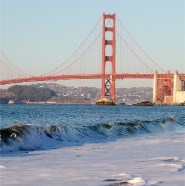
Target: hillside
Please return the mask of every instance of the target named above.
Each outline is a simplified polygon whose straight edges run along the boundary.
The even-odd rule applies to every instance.
[[[6,102],[10,100],[20,101],[25,100],[32,102],[37,102],[46,101],[52,103],[52,102],[61,103],[68,103],[66,104],[76,103],[89,104],[98,100],[101,96],[101,89],[93,87],[69,87],[61,85],[54,83],[48,83],[50,84],[44,83],[38,83],[40,84],[35,84],[27,86],[28,85],[16,85],[11,87],[6,90],[2,89],[0,91],[0,99],[3,104],[3,100],[7,100]],[[151,101],[152,99],[152,88],[148,87],[134,87],[130,88],[117,88],[116,91],[117,102],[119,103],[123,102],[127,104],[131,104],[139,102],[145,100]]]
[[[33,102],[46,101],[54,96],[56,96],[56,93],[52,90],[48,88],[37,88],[33,86],[23,85],[15,85],[10,87],[6,90],[0,90],[0,93],[1,103],[5,103],[9,101],[10,100],[12,100],[16,102],[24,102],[28,101]]]

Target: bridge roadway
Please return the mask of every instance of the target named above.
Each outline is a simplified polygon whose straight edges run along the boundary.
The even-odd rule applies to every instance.
[[[33,76],[20,78],[5,80],[0,80],[0,85],[12,84],[17,83],[29,82],[46,81],[51,81],[64,80],[83,79],[102,79],[103,75],[101,74],[81,74],[77,75],[62,75],[44,76]],[[155,74],[144,74],[140,73],[136,74],[130,74],[127,73],[123,74],[106,74],[105,77],[106,78],[114,79],[112,78],[119,79],[137,79],[135,78],[142,79],[153,79],[154,75]],[[157,77],[163,79],[169,79],[167,78],[173,79],[174,74],[157,74]],[[179,74],[181,79],[184,80],[185,80],[185,74]]]

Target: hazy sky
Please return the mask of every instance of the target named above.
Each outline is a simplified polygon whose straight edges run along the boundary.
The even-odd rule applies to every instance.
[[[35,75],[44,74],[60,64],[74,52],[82,42],[97,22],[103,13],[116,13],[118,17],[136,40],[149,55],[163,68],[172,72],[178,70],[185,73],[185,0],[0,0],[1,11],[0,19],[1,49],[6,55],[12,63],[21,69],[25,72]],[[79,81],[70,81],[64,82],[60,81],[60,84],[80,86],[87,85],[101,87],[101,80],[92,81]],[[118,80],[118,87],[140,86],[134,81],[124,81]]]

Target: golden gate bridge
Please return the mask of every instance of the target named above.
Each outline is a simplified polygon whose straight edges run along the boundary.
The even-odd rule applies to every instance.
[[[180,98],[180,101],[185,101],[185,74],[178,74],[178,71],[174,74],[169,73],[157,64],[136,41],[115,14],[103,14],[85,39],[69,58],[63,62],[57,67],[46,73],[38,76],[34,76],[26,73],[19,69],[12,63],[10,61],[5,54],[1,50],[1,57],[0,64],[1,68],[0,81],[0,85],[13,84],[17,83],[42,81],[57,80],[91,79],[101,79],[102,84],[101,99],[108,97],[115,101],[116,99],[116,79],[136,78],[145,79],[154,79],[153,88],[153,102],[158,103],[176,103]]]

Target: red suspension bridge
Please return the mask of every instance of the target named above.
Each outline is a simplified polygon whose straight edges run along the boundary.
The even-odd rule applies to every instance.
[[[154,91],[153,102],[164,102],[165,96],[173,96],[174,92],[174,75],[167,72],[154,61],[142,48],[131,35],[115,14],[109,15],[103,14],[84,41],[74,53],[65,61],[60,65],[47,73],[37,76],[30,75],[22,71],[12,64],[1,50],[1,59],[0,64],[1,68],[0,81],[0,85],[12,84],[26,82],[46,81],[53,80],[62,80],[85,79],[101,79],[102,83],[102,89],[101,98],[109,97],[114,101],[116,100],[115,91],[116,84],[115,83],[116,79],[137,78],[150,79],[154,79]],[[184,90],[185,88],[185,74],[177,74],[180,82],[179,89]]]

